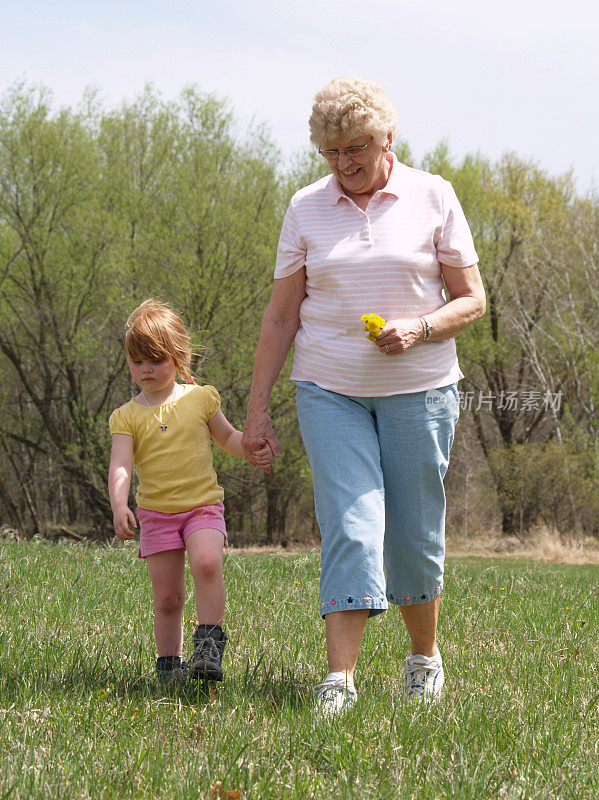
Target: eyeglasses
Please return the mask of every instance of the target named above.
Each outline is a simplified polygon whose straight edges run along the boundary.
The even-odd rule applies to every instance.
[[[352,146],[342,149],[318,149],[319,154],[329,161],[337,160],[341,154],[345,154],[350,157],[354,157],[357,156],[369,146],[373,138],[372,136],[366,144],[358,146]]]

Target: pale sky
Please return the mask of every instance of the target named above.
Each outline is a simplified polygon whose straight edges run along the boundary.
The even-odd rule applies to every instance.
[[[77,105],[88,85],[97,88],[108,106],[132,99],[149,80],[168,99],[174,98],[186,84],[195,83],[199,89],[229,99],[242,127],[251,119],[265,123],[286,157],[309,145],[307,121],[314,92],[334,76],[352,74],[379,81],[398,107],[400,132],[418,159],[444,137],[457,158],[475,150],[494,160],[507,150],[535,160],[552,175],[573,167],[580,192],[599,188],[599,7],[597,0],[504,0],[500,3],[477,0],[261,0],[104,0],[0,0],[0,93],[20,78],[52,88],[57,105]]]

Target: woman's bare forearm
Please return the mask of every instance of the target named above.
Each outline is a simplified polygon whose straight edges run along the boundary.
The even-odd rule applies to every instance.
[[[425,319],[434,329],[429,341],[440,341],[453,338],[484,314],[485,308],[484,300],[472,297],[460,297],[449,301],[446,305],[434,312],[424,315]]]
[[[283,366],[299,327],[299,317],[295,320],[278,321],[272,318],[267,309],[262,322],[260,337],[256,352],[252,383],[248,404],[248,416],[253,413],[267,413],[272,389]]]
[[[286,359],[300,324],[299,309],[306,295],[305,267],[286,278],[275,281],[271,298],[263,317],[260,336],[255,358],[252,383],[248,405],[248,417],[256,413],[267,413],[270,396],[273,387]]]
[[[260,336],[255,358],[252,382],[242,440],[243,448],[250,463],[254,463],[253,454],[268,444],[273,455],[278,457],[278,448],[275,435],[268,414],[268,408],[271,392],[288,354],[300,324],[299,312],[301,304],[306,295],[305,268],[286,278],[275,281],[272,295],[262,321]]]
[[[440,341],[453,338],[470,324],[484,315],[486,307],[485,292],[477,264],[464,268],[454,268],[442,264],[443,277],[451,298],[447,304],[433,312],[424,315],[425,320],[432,326],[433,331],[429,341]]]

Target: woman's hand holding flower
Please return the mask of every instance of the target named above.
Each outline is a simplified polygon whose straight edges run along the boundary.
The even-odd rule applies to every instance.
[[[364,325],[364,329],[367,333],[367,338],[375,343],[383,355],[397,355],[405,351],[414,345],[422,341],[423,331],[419,318],[403,319],[392,320],[387,322],[377,314],[365,314],[360,318]]]
[[[418,318],[414,318],[390,320],[385,323],[385,327],[376,338],[375,342],[381,353],[388,356],[398,355],[404,352],[416,344],[422,342],[423,334],[422,324]]]

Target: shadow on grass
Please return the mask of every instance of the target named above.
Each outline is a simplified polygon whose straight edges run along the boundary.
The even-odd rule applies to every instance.
[[[170,698],[189,706],[206,706],[222,700],[225,704],[240,704],[241,700],[269,705],[275,710],[287,707],[296,709],[311,703],[311,689],[296,680],[291,674],[275,676],[268,674],[268,670],[259,671],[256,664],[241,676],[227,677],[222,683],[200,679],[188,679],[184,685],[165,685],[152,675],[142,674],[128,676],[121,671],[79,665],[66,670],[63,674],[48,674],[43,670],[14,672],[4,671],[0,680],[0,694],[3,706],[19,705],[24,695],[24,686],[28,687],[27,695],[80,698],[86,696],[100,703],[112,696],[124,700],[153,700]]]

